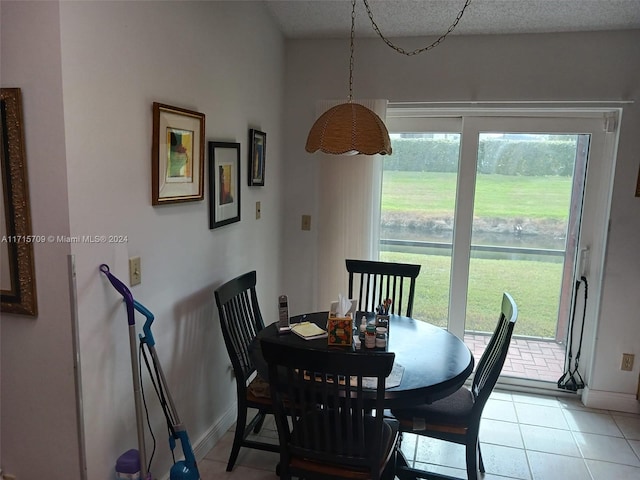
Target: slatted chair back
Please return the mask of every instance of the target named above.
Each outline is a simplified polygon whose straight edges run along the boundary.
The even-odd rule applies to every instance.
[[[479,420],[482,410],[492,391],[499,377],[505,362],[513,332],[518,316],[518,311],[517,306],[510,294],[505,292],[503,296],[500,316],[493,334],[479,362],[472,382],[471,391],[474,397],[474,410]]]
[[[251,346],[258,333],[265,327],[256,295],[256,271],[250,271],[231,280],[216,289],[214,293],[218,309],[221,328],[226,348],[233,367],[236,384],[238,406],[234,439],[227,466],[227,472],[232,470],[241,447],[278,452],[278,446],[264,441],[250,438],[250,434],[259,432],[263,424],[266,414],[272,413],[272,409],[268,385],[256,372],[256,367],[250,353]],[[248,423],[247,418],[249,407],[258,411]]]
[[[372,312],[388,298],[392,301],[388,313],[411,317],[412,313],[415,293],[416,279],[420,273],[421,265],[361,260],[346,259],[346,268],[349,275],[349,298],[358,299],[359,311]]]
[[[246,381],[256,369],[249,355],[249,346],[259,331],[265,327],[256,295],[256,271],[251,271],[226,283],[215,291],[215,297],[218,308],[224,341],[238,381]]]
[[[262,351],[269,368],[271,391],[281,448],[280,470],[282,478],[368,478],[379,479],[394,456],[398,425],[396,421],[384,418],[385,379],[392,370],[395,354],[386,352],[378,352],[366,355],[329,350],[315,350],[276,343],[266,339],[261,342]],[[377,379],[377,386],[372,390],[367,390],[365,376]],[[379,413],[372,416],[372,410]]]

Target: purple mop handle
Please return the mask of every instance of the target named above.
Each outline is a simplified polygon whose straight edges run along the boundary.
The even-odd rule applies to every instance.
[[[135,325],[134,299],[132,294],[126,285],[116,277],[110,273],[109,267],[105,264],[101,264],[100,267],[100,271],[106,275],[110,282],[117,291],[122,295],[124,300],[126,304],[128,321],[128,325]]]

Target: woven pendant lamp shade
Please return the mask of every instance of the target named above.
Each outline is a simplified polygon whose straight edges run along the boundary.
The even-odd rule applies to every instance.
[[[306,151],[312,153],[318,150],[328,154],[359,154],[372,155],[379,154],[383,155],[392,153],[390,140],[387,128],[379,116],[369,109],[359,104],[350,102],[337,105],[323,113],[316,121],[309,132],[306,144]]]

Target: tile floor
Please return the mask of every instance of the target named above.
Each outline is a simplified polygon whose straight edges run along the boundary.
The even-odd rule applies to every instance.
[[[640,480],[640,416],[612,411],[587,409],[574,397],[553,397],[494,391],[484,410],[480,437],[486,470],[483,480]],[[276,480],[275,469],[278,459],[278,454],[242,448],[234,472],[225,471],[233,433],[232,428],[198,464],[202,480],[228,479],[249,480]],[[405,435],[401,448],[408,459],[418,468],[425,468],[465,479],[464,447],[412,435]],[[273,419],[269,417],[260,435],[278,441]]]

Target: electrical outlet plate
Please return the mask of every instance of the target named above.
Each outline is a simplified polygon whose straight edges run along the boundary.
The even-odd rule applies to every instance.
[[[632,371],[633,369],[634,359],[634,355],[632,354],[624,353],[622,357],[621,370],[626,371]]]
[[[140,257],[133,257],[129,259],[129,262],[130,286],[137,285],[141,283],[141,264]]]
[[[309,231],[311,228],[311,216],[309,215],[302,215],[301,225],[301,229],[304,230]]]

